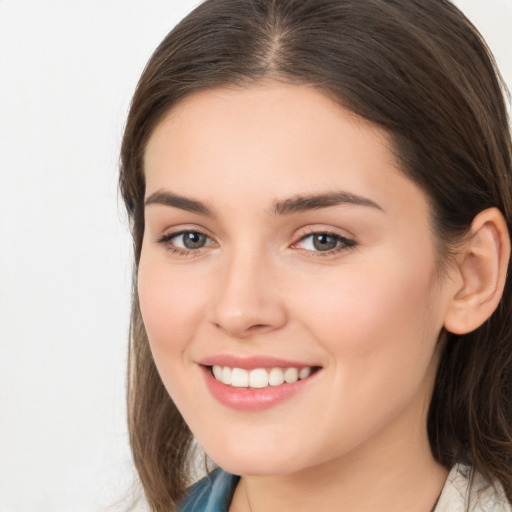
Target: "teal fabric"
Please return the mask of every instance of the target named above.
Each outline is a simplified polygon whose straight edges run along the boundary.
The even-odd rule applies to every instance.
[[[228,512],[233,494],[240,477],[226,472],[219,467],[207,476],[196,483],[188,490],[184,500],[177,509],[177,512]]]

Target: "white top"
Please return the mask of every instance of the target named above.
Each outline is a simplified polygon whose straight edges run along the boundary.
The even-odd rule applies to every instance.
[[[435,508],[435,512],[512,512],[512,506],[508,501],[500,484],[496,482],[493,486],[487,482],[481,474],[475,471],[473,477],[473,482],[471,483],[472,472],[470,467],[459,464],[456,464],[450,472],[437,504]]]

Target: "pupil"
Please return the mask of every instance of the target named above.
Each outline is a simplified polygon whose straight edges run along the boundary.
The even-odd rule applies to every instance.
[[[204,246],[206,237],[200,233],[194,232],[189,232],[184,234],[183,239],[184,246],[189,249],[195,249],[200,248]]]
[[[320,251],[327,251],[336,248],[337,244],[337,240],[332,236],[324,234],[314,235],[313,242],[314,248]]]

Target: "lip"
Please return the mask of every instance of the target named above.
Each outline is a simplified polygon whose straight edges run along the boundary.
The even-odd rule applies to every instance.
[[[271,368],[275,367],[286,368],[297,367],[295,368],[315,367],[319,367],[320,365],[309,362],[301,362],[282,359],[269,356],[238,356],[227,354],[217,355],[205,358],[197,362],[203,366],[227,366],[233,368],[240,368],[250,370],[260,368]]]
[[[291,383],[285,383],[281,385],[257,389],[251,388],[238,388],[226,385],[215,379],[211,372],[211,365],[202,365],[201,363],[200,368],[206,383],[208,389],[213,397],[223,405],[235,410],[246,411],[261,411],[275,406],[293,397],[302,391],[315,381],[321,370],[319,369],[307,378]],[[240,364],[239,357],[234,367],[249,369],[271,367],[307,367],[308,365],[299,365],[287,363],[282,365],[274,363],[277,361],[273,358],[269,366],[260,364],[255,366],[236,366]],[[268,358],[255,358],[260,362],[269,362]],[[231,366],[231,364],[224,363],[223,366]],[[221,361],[227,361],[223,357]],[[251,359],[250,364],[254,363]],[[244,361],[249,364],[247,360]]]

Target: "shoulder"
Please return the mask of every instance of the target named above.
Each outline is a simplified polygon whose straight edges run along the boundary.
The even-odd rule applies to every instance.
[[[459,464],[456,464],[450,472],[434,512],[512,512],[512,507],[499,483],[489,484],[482,475],[470,467]]]
[[[226,472],[220,468],[218,468],[189,488],[185,497],[181,504],[177,508],[176,512],[227,512],[229,507],[234,490],[239,479],[239,477]]]

